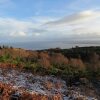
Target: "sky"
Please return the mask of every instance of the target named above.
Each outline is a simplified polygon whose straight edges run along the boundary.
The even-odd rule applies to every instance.
[[[6,43],[4,42],[10,43],[23,42],[27,42],[34,41],[32,42],[41,41],[54,41],[54,43],[58,41],[69,41],[73,40],[77,41],[96,40],[100,40],[100,0],[0,0],[0,43]]]

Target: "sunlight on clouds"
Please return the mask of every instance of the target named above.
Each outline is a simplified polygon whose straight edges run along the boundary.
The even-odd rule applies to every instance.
[[[16,37],[20,37],[18,36],[22,37],[28,35],[24,32],[14,32],[16,33],[11,33],[10,36]]]
[[[64,34],[66,36],[75,35],[79,36],[77,35],[87,35],[87,39],[89,37],[88,33],[89,34],[93,36],[96,35],[100,35],[100,27],[99,29],[100,23],[100,13],[99,11],[95,11],[89,10],[87,11],[85,11],[70,15],[71,16],[68,16],[56,21],[49,22],[45,24],[46,28],[48,28],[48,30],[54,30],[60,32],[58,31],[65,33],[66,33],[66,35]],[[92,34],[93,32],[94,34],[94,35]]]
[[[59,38],[63,38],[61,39],[66,40],[66,38],[70,38],[69,39],[73,37],[81,39],[84,38],[81,36],[83,36],[88,39],[89,38],[100,37],[100,27],[99,29],[100,23],[100,13],[99,11],[87,10],[88,11],[84,11],[77,13],[73,14],[58,20],[58,17],[57,19],[53,18],[43,17],[41,18],[42,17],[33,18],[32,20],[32,18],[26,21],[24,20],[20,20],[8,18],[1,18],[0,16],[0,32],[2,36],[6,36],[12,39],[13,38],[17,41],[18,37],[22,42],[23,38],[25,38],[25,41],[34,40],[38,41],[39,40],[43,41],[54,40],[56,41],[57,39],[60,40],[62,40]],[[43,19],[44,18],[44,21]]]
[[[100,12],[99,11],[95,11],[97,12],[90,10],[86,10],[88,11],[85,11],[73,14],[68,16],[56,21],[52,21],[47,23],[46,24],[50,26],[51,25],[52,26],[53,25],[57,25],[58,26],[62,24],[67,24],[65,25],[72,24],[81,22],[85,22],[91,20],[91,21],[96,18],[99,17],[100,17]]]
[[[84,16],[84,15],[87,16],[85,15],[90,16],[93,14],[93,11],[89,10],[85,11],[79,13]]]

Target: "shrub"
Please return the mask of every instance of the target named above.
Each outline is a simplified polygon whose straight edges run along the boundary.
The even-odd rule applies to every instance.
[[[11,58],[10,54],[6,54],[1,56],[0,57],[0,61],[3,62],[7,62],[10,58],[11,60]]]
[[[49,74],[53,75],[57,75],[59,69],[58,69],[53,66],[49,69]]]
[[[61,69],[62,67],[63,66],[67,64],[68,64],[68,60],[65,56],[60,53],[56,53],[52,54],[52,55],[50,59],[52,65],[57,67],[57,68]]]
[[[39,66],[43,67],[44,68],[49,69],[51,65],[50,62],[50,58],[48,54],[47,53],[43,53],[43,52],[39,54],[39,57],[38,62]]]

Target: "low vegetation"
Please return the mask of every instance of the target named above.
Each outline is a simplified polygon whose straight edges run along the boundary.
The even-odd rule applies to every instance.
[[[66,79],[70,78],[72,79],[77,77],[81,78],[82,77],[92,78],[95,77],[100,78],[100,47],[77,47],[69,49],[62,49],[58,48],[45,50],[31,51],[33,50],[26,50],[18,48],[17,49],[12,47],[11,47],[4,46],[0,47],[0,66],[3,67],[9,67],[20,68],[31,71],[33,72],[31,73],[38,74],[46,75],[44,74],[53,75],[59,76]]]

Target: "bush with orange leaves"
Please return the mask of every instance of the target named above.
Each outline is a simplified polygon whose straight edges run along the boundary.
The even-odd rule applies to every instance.
[[[60,53],[55,53],[51,55],[51,59],[50,59],[52,64],[55,65],[60,66],[68,64],[69,60],[66,58],[68,57],[66,57]]]
[[[85,69],[85,66],[83,62],[79,57],[79,59],[71,58],[69,62],[69,66],[70,65],[76,68],[77,69],[81,70]]]
[[[50,55],[49,57],[48,53],[44,52],[41,52],[39,55],[38,64],[42,67],[47,69],[50,68],[51,64],[50,63]]]

